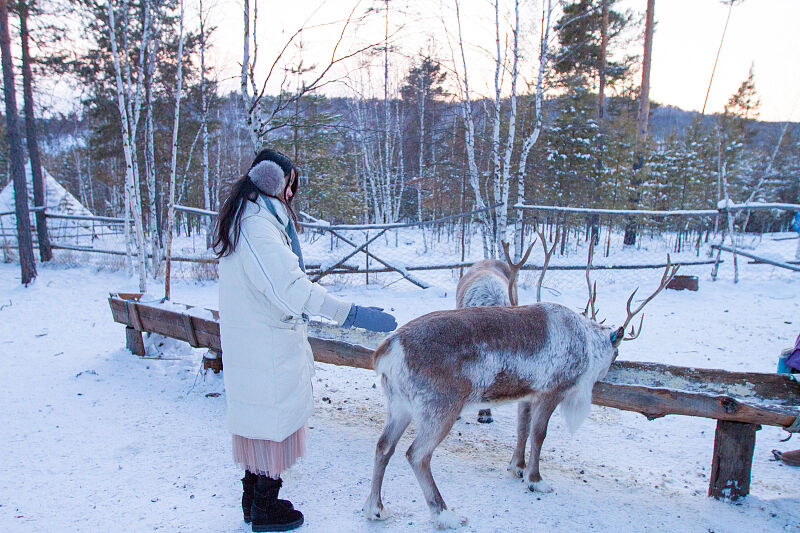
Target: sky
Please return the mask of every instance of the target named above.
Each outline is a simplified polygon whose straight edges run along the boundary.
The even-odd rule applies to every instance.
[[[707,111],[716,112],[721,110],[729,97],[747,76],[750,66],[754,66],[756,86],[762,102],[760,119],[772,121],[800,120],[800,25],[800,0],[745,0],[743,4],[734,6],[710,92]],[[701,110],[729,7],[716,0],[657,0],[655,9],[656,29],[654,37],[651,82],[651,99],[691,110]],[[623,0],[622,5],[643,9],[644,0]]]
[[[797,36],[800,17],[800,0],[745,0],[733,8],[708,101],[706,112],[719,112],[753,65],[761,104],[760,119],[771,121],[800,120],[800,40]],[[719,0],[657,0],[655,8],[656,23],[651,76],[651,99],[661,103],[697,111],[701,110],[729,7]],[[284,58],[294,63],[301,54],[305,67],[326,64],[348,12],[358,3],[357,13],[384,3],[378,0],[293,0],[289,3],[261,2],[257,28],[259,45],[256,78],[260,86],[270,63],[291,34],[303,25],[325,25],[302,34],[302,50],[290,45]],[[427,49],[463,74],[458,53],[457,27],[453,0],[391,0],[389,23],[393,50],[390,88],[396,89],[414,55]],[[471,91],[478,96],[490,96],[493,91],[494,64],[490,55],[495,47],[493,10],[489,0],[459,0]],[[211,38],[210,62],[224,91],[238,90],[242,55],[243,0],[203,0],[216,29]],[[361,55],[334,68],[328,77],[339,79],[349,74],[346,81],[329,85],[323,91],[331,96],[358,93],[379,96],[384,92],[381,54]],[[521,0],[522,24],[520,43],[523,55],[522,80],[533,81],[536,75],[541,9],[540,0]],[[384,31],[383,14],[376,14],[366,23],[350,24],[338,51],[340,55],[381,40]],[[199,0],[186,0],[186,22],[188,27],[197,27]],[[619,0],[620,8],[634,10],[643,15],[647,0]],[[267,92],[277,93],[282,77],[279,72],[267,83]],[[632,34],[631,52],[641,53],[642,39]],[[512,0],[500,0],[505,17],[511,16]],[[509,29],[511,20],[501,20],[501,26]]]

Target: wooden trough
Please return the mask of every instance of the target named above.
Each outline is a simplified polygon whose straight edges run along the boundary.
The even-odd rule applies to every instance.
[[[672,414],[703,417],[717,420],[708,496],[736,500],[749,494],[752,460],[755,443],[755,433],[764,425],[778,426],[792,432],[800,432],[800,384],[785,374],[731,372],[713,369],[701,369],[652,363],[622,361],[614,363],[604,380],[596,383],[593,392],[593,404],[642,413],[650,420]],[[222,355],[217,311],[169,302],[142,303],[140,294],[121,294],[110,294],[109,302],[114,320],[126,326],[127,347],[136,355],[145,356],[142,332],[152,332],[187,342],[194,347],[205,347],[211,353],[204,358],[204,367],[219,372],[222,368]],[[315,360],[320,362],[366,369],[371,369],[372,352],[385,336],[360,330],[342,330],[313,320],[309,325],[309,340]]]

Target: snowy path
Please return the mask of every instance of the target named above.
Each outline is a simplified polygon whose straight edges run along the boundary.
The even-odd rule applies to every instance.
[[[221,376],[197,377],[201,352],[170,340],[158,349],[170,360],[139,359],[124,349],[123,327],[112,322],[106,299],[108,291],[134,288],[121,273],[42,267],[35,287],[18,287],[18,266],[2,264],[0,268],[0,338],[0,359],[5,370],[0,403],[4,449],[0,456],[0,531],[244,531],[239,505],[241,475],[229,461],[229,436],[224,427],[224,396],[206,395],[223,391]],[[553,417],[543,452],[542,471],[556,492],[537,496],[504,472],[513,441],[515,406],[496,408],[494,425],[476,425],[474,408],[467,411],[434,457],[434,473],[447,503],[471,519],[464,531],[800,531],[800,471],[769,461],[771,448],[794,449],[800,442],[778,443],[784,432],[772,427],[758,432],[751,495],[741,506],[717,502],[706,497],[715,422],[683,417],[668,417],[651,422],[639,415],[598,407],[573,437],[566,430],[559,414]],[[387,470],[384,501],[396,513],[387,523],[366,522],[358,512],[368,490],[372,457],[383,419],[382,392],[371,372],[318,364],[315,386],[317,409],[311,424],[310,458],[287,475],[284,492],[308,517],[302,532],[376,532],[427,531],[433,529],[420,490],[402,454],[414,433],[405,436]],[[641,340],[623,348],[623,357],[740,370],[772,371],[779,349],[789,345],[800,328],[800,282],[777,281],[734,285],[703,280],[698,294],[667,292],[652,304]],[[439,289],[398,291],[372,288],[344,288],[342,296],[395,309],[400,320],[452,305],[452,296]],[[175,300],[216,307],[216,284],[178,284]],[[612,317],[623,311],[625,294],[601,293],[600,298]],[[573,307],[582,303],[579,290],[560,299]],[[520,301],[531,301],[532,291],[523,290]]]

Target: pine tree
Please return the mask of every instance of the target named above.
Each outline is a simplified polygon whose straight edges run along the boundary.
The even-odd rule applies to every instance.
[[[33,251],[28,202],[27,186],[24,167],[24,155],[19,131],[16,99],[8,17],[8,6],[6,0],[0,0],[0,52],[2,56],[2,64],[7,133],[9,145],[10,165],[14,184],[15,208],[21,275],[21,283],[26,286],[36,278],[37,274]]]

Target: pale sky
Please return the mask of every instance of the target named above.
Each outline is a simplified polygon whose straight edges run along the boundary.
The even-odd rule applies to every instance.
[[[734,7],[709,98],[707,113],[718,112],[744,79],[753,63],[756,79],[756,87],[762,103],[760,119],[776,121],[800,119],[800,0],[746,0]],[[728,9],[720,0],[657,0],[651,83],[651,99],[690,110],[701,110]],[[392,85],[396,85],[407,69],[409,58],[421,50],[433,47],[435,55],[450,64],[451,49],[455,52],[460,71],[453,0],[391,0],[390,25],[393,31],[402,24],[394,38]],[[256,77],[261,83],[269,64],[288,37],[310,17],[310,25],[343,20],[358,0],[295,0],[279,2],[261,0],[258,25],[259,59]],[[490,0],[460,0],[460,7],[466,43],[471,88],[478,96],[492,93],[494,63],[489,55],[494,48],[494,16]],[[211,9],[211,23],[218,27],[211,39],[212,49],[210,60],[224,89],[237,91],[242,54],[243,0],[203,0]],[[362,56],[360,60],[348,62],[332,73],[338,77],[350,71],[349,87],[335,83],[324,90],[329,94],[351,94],[351,88],[376,95],[383,94],[382,58]],[[521,72],[525,79],[534,80],[538,63],[540,0],[522,0],[521,46],[526,58]],[[341,26],[335,24],[306,32],[302,55],[305,65],[326,63]],[[365,43],[376,42],[383,36],[383,18],[380,14],[363,26],[351,28],[342,44],[341,52],[345,53]],[[191,27],[197,27],[198,0],[186,0],[186,24]],[[647,0],[621,0],[620,6],[644,12]],[[382,0],[362,0],[359,12],[370,6],[382,6]],[[513,6],[511,0],[500,0],[503,11],[509,14]],[[278,82],[268,84],[268,90],[277,91]],[[642,42],[640,38],[633,46],[640,53]],[[300,53],[293,47],[288,54],[296,58]],[[372,62],[372,69],[362,67],[364,62]],[[509,28],[507,19],[500,24]]]

